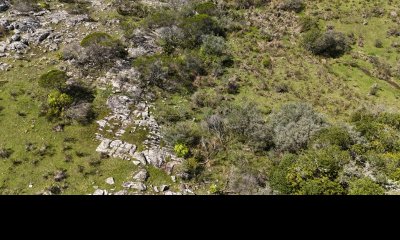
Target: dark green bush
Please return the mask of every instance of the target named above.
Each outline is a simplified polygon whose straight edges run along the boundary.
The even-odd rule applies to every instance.
[[[285,0],[285,2],[280,5],[280,9],[286,11],[293,11],[297,13],[299,13],[304,10],[305,6],[305,4],[303,0]]]
[[[318,28],[314,28],[306,33],[304,36],[303,41],[305,48],[314,54],[323,56],[328,57],[338,57],[344,54],[351,49],[350,44],[348,39],[342,32],[329,31],[322,33]]]
[[[65,90],[67,86],[66,82],[68,78],[65,72],[64,71],[56,70],[52,70],[42,75],[39,80],[39,86],[49,89],[56,89],[60,91],[61,91]]]

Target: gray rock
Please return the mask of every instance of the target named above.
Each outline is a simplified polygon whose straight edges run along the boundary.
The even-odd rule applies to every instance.
[[[122,184],[122,187],[126,188],[135,189],[141,191],[145,191],[147,189],[146,185],[140,182],[136,182],[128,181],[130,182],[126,182]]]
[[[51,32],[52,31],[47,31],[40,33],[40,34],[38,38],[38,42],[42,42],[47,38],[48,38]]]
[[[18,34],[14,34],[11,38],[11,39],[13,42],[20,41],[21,40],[21,36]]]
[[[92,194],[95,195],[105,195],[105,191],[100,189],[96,189],[94,193]]]
[[[133,158],[137,159],[141,164],[146,165],[147,165],[146,159],[143,153],[141,152],[136,152],[133,154]]]
[[[128,191],[126,190],[120,190],[122,191],[115,192],[114,195],[127,195],[128,193]]]
[[[26,49],[28,46],[24,43],[20,41],[16,42],[12,42],[10,45],[9,43],[9,49],[15,51],[20,51]]]
[[[112,177],[110,177],[106,179],[105,182],[110,185],[114,185],[115,183],[114,178]]]
[[[149,176],[148,172],[146,171],[148,170],[142,169],[140,170],[138,170],[140,171],[136,173],[133,177],[133,179],[141,182],[145,182]]]
[[[157,167],[161,167],[161,166],[164,161],[166,153],[165,154],[164,150],[157,148],[153,148],[143,152],[143,153],[145,156],[147,162]]]
[[[102,153],[108,154],[109,152],[109,148],[111,141],[110,139],[104,139],[97,148],[96,151]]]

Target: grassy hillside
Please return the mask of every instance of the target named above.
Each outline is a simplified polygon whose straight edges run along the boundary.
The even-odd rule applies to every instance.
[[[149,187],[140,193],[156,194],[155,186],[167,185],[173,193],[185,193],[184,188],[200,194],[398,194],[400,189],[400,106],[397,101],[400,96],[400,68],[398,56],[400,45],[400,23],[399,1],[336,0],[304,1],[299,0],[161,1],[100,0],[96,1],[36,1],[25,15],[11,15],[12,11],[23,11],[27,1],[10,1],[10,10],[0,13],[0,20],[18,21],[41,11],[46,12],[39,16],[42,26],[31,31],[38,32],[51,28],[51,32],[61,35],[57,49],[49,50],[50,42],[30,43],[25,52],[7,50],[0,61],[11,68],[0,72],[0,194],[7,194],[90,194],[99,189],[115,192],[125,189],[122,185],[141,169],[146,169],[150,177],[143,182]],[[127,96],[131,101],[127,121],[112,119],[102,133],[103,137],[134,144],[139,152],[164,148],[173,153],[162,159],[162,164],[136,165],[136,156],[128,161],[96,152],[100,142],[98,121],[114,115],[108,104],[114,96]],[[45,87],[39,83],[45,74],[56,68],[67,75],[62,87]],[[68,115],[69,111],[83,103],[89,105],[94,114],[83,122]],[[0,43],[8,44],[18,31],[0,26]],[[54,90],[73,100],[69,101],[50,102]],[[156,127],[142,127],[141,117],[148,122],[148,116],[155,117]],[[72,86],[79,85],[85,96],[74,93]],[[115,186],[104,182],[109,176],[115,178]],[[125,71],[139,73],[123,76],[117,75]],[[55,21],[61,14],[68,14],[65,19]],[[57,177],[61,173],[67,173],[60,181]],[[72,23],[71,18],[84,19]],[[148,112],[140,110],[143,103]],[[117,129],[124,132],[119,137]],[[143,90],[135,96],[137,89]]]

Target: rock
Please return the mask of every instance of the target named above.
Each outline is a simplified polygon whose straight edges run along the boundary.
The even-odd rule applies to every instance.
[[[146,171],[148,170],[142,169],[140,170],[138,170],[140,171],[136,173],[133,177],[133,179],[141,182],[145,182],[149,176],[148,172]]]
[[[165,168],[165,172],[166,170],[167,174],[171,175],[173,171],[175,165],[179,164],[179,162],[175,161],[171,161],[167,163],[166,162]]]
[[[158,186],[154,186],[153,190],[157,193],[159,193],[159,191],[157,187]]]
[[[0,71],[8,71],[11,67],[11,65],[4,63],[0,62]]]
[[[97,121],[97,122],[100,128],[105,128],[107,124],[107,121],[103,120],[101,120]]]
[[[391,10],[390,15],[392,18],[397,18],[398,15],[396,11],[392,11]]]
[[[54,178],[55,181],[58,182],[59,182],[67,178],[66,170],[60,170],[56,171]]]
[[[0,12],[3,12],[8,10],[9,8],[9,4],[8,2],[4,0],[0,0]]]
[[[109,139],[104,139],[97,148],[96,151],[96,152],[105,153],[107,154],[109,150],[110,149],[108,149],[111,142],[111,140]]]
[[[176,180],[176,176],[171,176],[172,183],[173,181],[175,184]]]
[[[134,160],[133,159],[132,163],[137,166],[138,165],[142,162]]]
[[[40,33],[40,34],[37,41],[39,42],[43,42],[44,40],[48,38],[51,32],[52,31],[47,31]]]
[[[163,192],[168,190],[169,188],[169,186],[167,185],[161,185],[160,187],[160,191]]]
[[[165,192],[164,195],[182,195],[182,193],[178,192],[173,192],[169,190]]]
[[[105,194],[104,190],[98,189],[97,188],[93,194],[94,195],[105,195]]]
[[[128,191],[126,190],[120,190],[122,191],[115,192],[114,195],[127,195],[128,193]]]
[[[141,164],[146,165],[147,165],[146,159],[143,153],[141,152],[136,152],[133,154],[133,158],[137,159]]]
[[[14,34],[11,38],[11,39],[13,42],[20,41],[21,40],[21,36],[18,34]]]
[[[114,178],[112,177],[110,177],[106,179],[105,182],[110,185],[114,185],[115,183]]]
[[[145,191],[147,189],[146,185],[140,182],[136,182],[128,181],[130,182],[126,182],[122,184],[122,187],[126,188],[135,189],[141,191]]]
[[[145,151],[143,151],[143,153],[145,156],[147,163],[154,165],[156,167],[161,167],[161,166],[164,161],[166,153],[165,154],[164,150],[157,148],[153,148]]]
[[[80,104],[79,104],[69,108],[66,112],[65,115],[70,119],[77,121],[78,123],[85,124],[89,123],[93,116],[92,105],[89,103],[82,103]]]
[[[20,51],[25,49],[29,46],[28,45],[20,41],[16,42],[13,42],[8,46],[10,50],[16,51]]]

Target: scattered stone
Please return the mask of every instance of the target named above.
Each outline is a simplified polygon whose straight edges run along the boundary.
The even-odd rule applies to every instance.
[[[137,166],[138,165],[142,162],[134,160],[133,159],[132,163]]]
[[[92,194],[95,195],[105,195],[105,194],[104,190],[100,189],[96,189],[98,190],[94,190],[96,191]]]
[[[112,177],[110,177],[106,179],[105,182],[110,185],[114,185],[115,183],[114,178]]]
[[[145,184],[144,184],[140,182],[136,182],[128,181],[130,182],[126,182],[122,184],[122,187],[126,188],[135,189],[141,191],[145,191],[147,189]]]
[[[114,195],[127,195],[128,193],[128,191],[126,190],[120,190],[122,191],[115,192]]]
[[[133,179],[141,182],[145,182],[149,176],[148,172],[146,171],[148,170],[142,169],[140,170],[138,170],[140,171],[136,173],[133,177]]]
[[[176,180],[176,176],[171,176],[172,183],[173,181],[175,184]]]
[[[154,186],[153,190],[157,193],[159,193],[158,187],[156,186]]]

